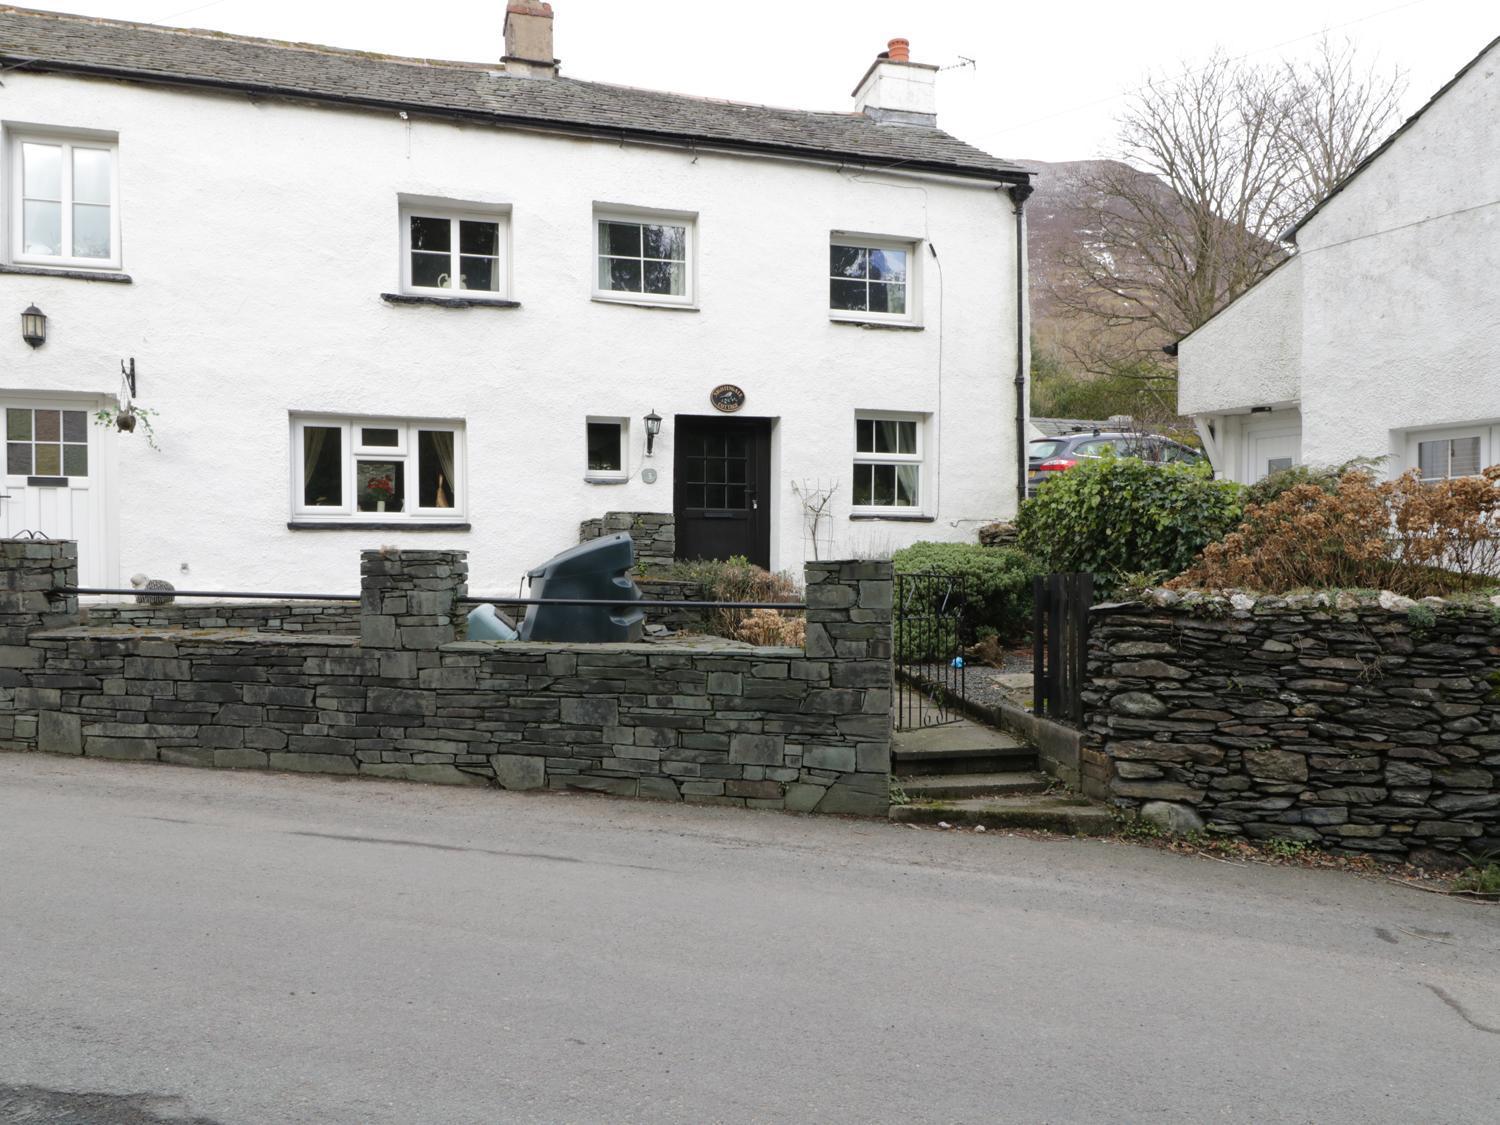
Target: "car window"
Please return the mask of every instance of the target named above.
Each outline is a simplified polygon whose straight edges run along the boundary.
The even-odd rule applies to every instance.
[[[1066,443],[1062,441],[1053,439],[1036,439],[1029,442],[1029,457],[1040,459],[1050,458],[1058,454]]]
[[[1075,454],[1086,456],[1100,456],[1107,450],[1113,451],[1117,450],[1117,439],[1093,439],[1078,444],[1074,450]]]
[[[1172,442],[1164,442],[1162,448],[1162,455],[1161,459],[1165,462],[1178,462],[1195,463],[1201,459],[1201,454],[1191,448]]]

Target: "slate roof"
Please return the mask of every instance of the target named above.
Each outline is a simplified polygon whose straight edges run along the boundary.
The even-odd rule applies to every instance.
[[[991,156],[937,129],[875,122],[859,114],[801,111],[730,102],[566,78],[539,79],[510,76],[483,64],[400,58],[361,52],[0,6],[0,73],[13,68],[296,97],[337,104],[394,109],[556,131],[704,144],[741,150],[842,159],[872,165],[941,172],[998,181],[1025,180],[1021,166]]]

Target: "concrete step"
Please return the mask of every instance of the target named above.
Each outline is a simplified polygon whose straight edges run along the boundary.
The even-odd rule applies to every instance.
[[[958,773],[992,773],[1031,770],[1036,768],[1035,750],[1007,733],[964,720],[945,724],[895,732],[892,747],[893,771],[899,775],[915,776]]]
[[[1087,803],[1081,799],[1038,796],[988,797],[950,801],[924,800],[891,807],[889,815],[893,821],[921,823],[945,822],[957,826],[983,825],[988,828],[1025,828],[1075,835],[1108,835],[1115,830],[1115,820],[1107,809]]]
[[[1050,779],[1037,771],[1015,771],[1011,772],[950,774],[904,777],[898,776],[896,782],[913,801],[944,800],[960,800],[979,797],[1036,794],[1045,792],[1051,783]]]

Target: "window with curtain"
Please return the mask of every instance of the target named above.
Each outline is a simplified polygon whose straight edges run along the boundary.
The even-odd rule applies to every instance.
[[[853,511],[881,513],[903,510],[909,513],[919,512],[922,506],[923,417],[918,415],[862,413],[856,416],[852,498]]]
[[[1483,467],[1480,435],[1474,434],[1433,440],[1419,440],[1417,444],[1419,474],[1424,481],[1439,480],[1478,474]]]
[[[463,423],[446,422],[307,418],[293,418],[293,452],[296,459],[294,512],[305,517],[334,522],[342,519],[387,521],[460,519],[464,514],[465,484],[462,459]]]

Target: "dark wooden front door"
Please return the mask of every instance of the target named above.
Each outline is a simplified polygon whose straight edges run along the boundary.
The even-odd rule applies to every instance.
[[[739,555],[762,567],[770,567],[770,419],[678,416],[674,424],[674,505],[678,557],[682,559],[725,559]]]

